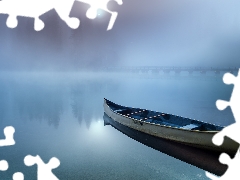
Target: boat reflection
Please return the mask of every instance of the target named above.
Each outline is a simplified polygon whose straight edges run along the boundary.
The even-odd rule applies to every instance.
[[[127,127],[115,121],[108,116],[104,112],[103,120],[104,118],[104,126],[106,125],[110,125],[124,134],[137,141],[143,144],[161,152],[180,160],[193,165],[197,167],[217,175],[220,176],[224,174],[224,173],[227,169],[227,165],[224,165],[219,162],[218,159],[221,152],[215,152],[201,149],[193,147],[183,144],[177,142],[171,141],[164,139],[155,137]]]

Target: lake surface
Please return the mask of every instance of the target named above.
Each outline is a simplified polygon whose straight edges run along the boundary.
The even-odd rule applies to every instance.
[[[62,164],[52,172],[60,179],[64,180],[95,179],[104,180],[108,179],[165,180],[183,180],[206,179],[205,171],[146,146],[132,139],[110,126],[104,126],[103,119],[103,97],[122,105],[142,108],[174,114],[226,126],[234,122],[234,118],[229,108],[221,112],[214,106],[217,99],[229,100],[233,86],[223,84],[221,75],[207,75],[203,76],[197,75],[140,75],[105,73],[28,73],[1,72],[0,77],[0,131],[6,126],[15,126],[15,146],[0,147],[0,158],[8,161],[10,168],[6,171],[0,171],[0,180],[12,179],[12,175],[16,172],[22,172],[26,179],[37,180],[37,165],[29,167],[25,166],[23,160],[26,155],[39,155],[46,164],[53,157],[57,157]],[[0,138],[4,139],[4,135],[0,132]]]

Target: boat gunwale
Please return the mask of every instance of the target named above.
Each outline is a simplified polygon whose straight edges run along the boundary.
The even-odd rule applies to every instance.
[[[179,128],[166,125],[157,124],[155,123],[147,122],[143,120],[142,121],[128,116],[126,116],[114,111],[106,102],[107,101],[108,101],[119,106],[127,108],[131,108],[133,107],[128,107],[117,104],[110,101],[104,98],[104,102],[113,113],[121,116],[131,120],[137,121],[143,123],[152,125],[159,126],[166,128],[169,128],[177,130],[185,131],[190,132],[205,133],[214,134],[219,132],[221,131],[204,131],[188,129],[181,128],[181,127]],[[199,120],[193,119],[193,120],[198,122],[205,123],[216,126],[218,126],[220,125],[216,125],[212,123],[204,122]],[[171,114],[169,115],[181,117],[182,118],[187,118],[185,117],[184,117],[176,115]],[[146,109],[141,109],[143,110],[148,110]],[[220,126],[221,127],[225,128],[224,127],[224,126]],[[165,113],[168,114],[170,113]],[[138,108],[140,109],[142,108]]]

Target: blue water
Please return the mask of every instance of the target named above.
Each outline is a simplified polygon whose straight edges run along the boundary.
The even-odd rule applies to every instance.
[[[0,147],[0,159],[8,160],[9,168],[6,172],[0,172],[0,180],[12,179],[12,175],[16,172],[22,172],[25,176],[25,180],[35,180],[37,176],[37,165],[29,167],[24,165],[23,160],[26,155],[39,155],[46,163],[54,156],[60,160],[61,165],[52,171],[60,180],[77,180],[82,179],[87,180],[126,179],[147,180],[183,180],[206,179],[205,171],[157,151],[138,142],[121,133],[112,127],[103,125],[103,97],[107,98],[112,101],[122,105],[143,108],[170,113],[204,121],[226,126],[234,122],[231,110],[219,111],[214,104],[217,99],[229,100],[233,86],[225,85],[222,81],[220,76],[190,76],[154,75],[127,75],[96,73],[13,73],[3,72],[0,77],[0,132],[8,125],[14,126],[16,131],[15,135],[16,145],[7,147]],[[3,133],[0,133],[0,139],[4,138]]]

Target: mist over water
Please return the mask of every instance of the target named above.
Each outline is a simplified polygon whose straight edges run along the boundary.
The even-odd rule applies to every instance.
[[[75,2],[70,17],[78,17],[81,21],[80,27],[75,30],[70,29],[64,22],[60,20],[54,9],[39,17],[45,22],[45,28],[39,32],[34,31],[34,19],[18,16],[18,27],[10,30],[6,25],[7,15],[0,14],[0,131],[6,126],[14,126],[16,130],[15,137],[16,145],[7,147],[0,147],[0,159],[8,160],[9,170],[5,172],[0,171],[0,179],[12,179],[12,175],[16,172],[22,172],[26,179],[36,180],[37,166],[26,167],[22,161],[27,154],[38,155],[47,163],[54,155],[61,161],[61,165],[53,171],[59,179],[75,180],[80,179],[131,179],[185,180],[206,179],[204,171],[146,146],[132,139],[110,126],[103,126],[103,97],[121,105],[147,109],[169,113],[226,126],[234,122],[230,108],[220,112],[216,107],[215,103],[217,99],[229,100],[233,86],[223,84],[221,75],[217,75],[212,72],[205,75],[197,74],[187,75],[178,74],[150,73],[117,73],[105,72],[106,67],[153,66],[186,67],[218,67],[222,68],[235,67],[240,67],[240,55],[239,51],[240,43],[240,13],[239,9],[240,1],[236,0],[203,0],[199,1],[185,0],[151,0],[147,1],[129,0],[123,1],[123,5],[119,6],[111,1],[108,7],[118,12],[118,16],[112,30],[106,31],[111,14],[100,11],[98,17],[94,20],[87,19],[85,14],[89,6],[80,2]],[[0,139],[4,138],[4,133],[0,133]]]
[[[17,28],[13,29],[9,29],[6,25],[7,15],[0,15],[0,70],[33,71],[76,71],[109,66],[177,66],[226,67],[239,67],[239,58],[240,26],[239,1],[235,0],[224,1],[215,0],[211,1],[197,1],[183,0],[159,1],[155,0],[147,1],[128,0],[123,2],[123,6],[119,6],[113,2],[108,5],[119,13],[113,28],[111,31],[106,31],[107,26],[111,15],[103,12],[94,20],[87,19],[85,14],[89,6],[80,2],[76,1],[70,14],[71,17],[77,17],[81,20],[81,24],[79,28],[75,30],[70,29],[58,16],[55,10],[50,11],[40,17],[45,23],[45,28],[39,32],[34,31],[33,27],[34,23],[33,19],[24,17],[18,17],[19,22]]]
[[[230,125],[234,120],[230,110],[218,111],[214,104],[217,99],[229,99],[232,88],[222,83],[221,76],[171,76],[167,75],[163,76],[155,75],[155,78],[140,78],[136,76],[127,76],[123,74],[103,73],[1,73],[0,84],[0,125],[1,129],[8,125],[14,126],[16,130],[15,137],[16,145],[11,147],[1,147],[1,158],[7,159],[11,167],[5,172],[0,172],[0,176],[6,179],[11,177],[14,172],[19,171],[24,173],[26,178],[36,179],[36,167],[26,167],[23,163],[23,158],[28,154],[41,156],[44,161],[48,162],[51,157],[56,156],[61,162],[61,166],[52,171],[61,179],[168,179],[206,179],[204,171],[146,146],[126,136],[112,127],[103,125],[103,98],[107,98],[112,101],[125,106],[137,107],[175,114],[221,125]]]

